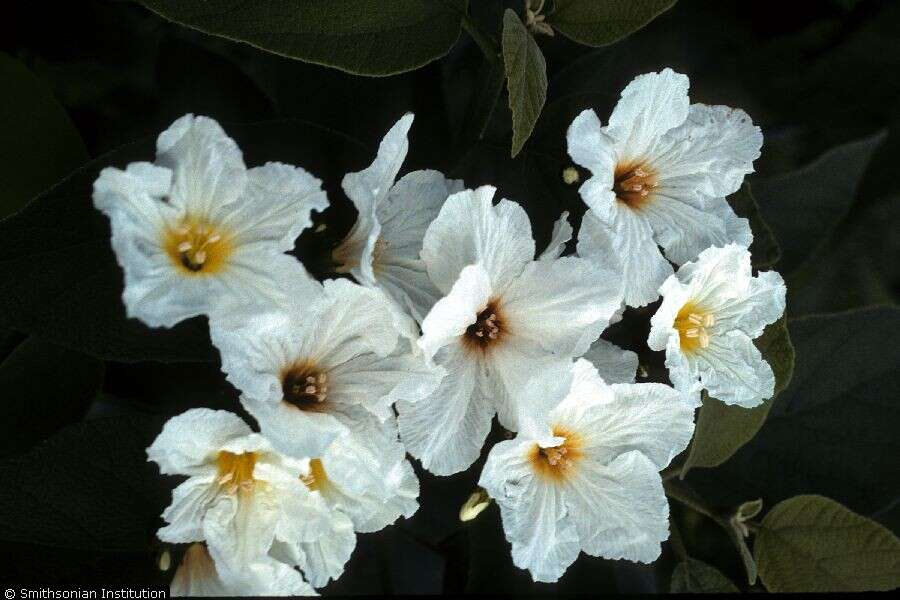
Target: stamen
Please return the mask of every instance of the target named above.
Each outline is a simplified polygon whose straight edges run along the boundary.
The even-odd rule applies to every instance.
[[[191,249],[192,249],[192,244],[188,241],[184,241],[179,244],[177,248],[179,252],[186,252]]]
[[[202,265],[206,260],[207,256],[206,251],[202,250],[198,250],[198,251],[194,253],[193,262],[198,265]]]
[[[649,201],[652,190],[658,186],[656,175],[651,169],[642,163],[635,164],[634,159],[617,164],[614,174],[613,190],[618,201],[635,210],[639,209],[645,202]]]
[[[676,317],[674,325],[679,332],[682,351],[692,351],[707,348],[710,343],[710,333],[709,328],[715,325],[716,321],[714,314],[701,310],[691,303],[686,303]]]

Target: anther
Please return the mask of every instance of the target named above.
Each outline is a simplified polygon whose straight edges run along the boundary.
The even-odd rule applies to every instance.
[[[186,252],[192,249],[192,244],[188,241],[184,241],[179,244],[177,248],[179,252]]]

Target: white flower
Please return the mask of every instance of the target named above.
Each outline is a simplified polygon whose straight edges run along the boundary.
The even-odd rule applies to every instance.
[[[699,380],[712,396],[728,404],[735,404],[749,408],[758,405],[773,395],[775,382],[772,370],[752,341],[762,333],[765,326],[778,320],[784,312],[786,289],[782,278],[776,271],[766,271],[752,277],[751,256],[746,248],[731,244],[722,248],[709,248],[703,251],[695,262],[687,263],[665,281],[660,290],[663,300],[652,320],[648,344],[653,350],[666,350],[666,363],[673,386],[683,390],[697,389]]]
[[[413,114],[407,114],[396,123],[383,138],[374,162],[365,170],[345,175],[342,186],[358,211],[358,218],[350,232],[333,253],[341,272],[350,272],[360,284],[382,289],[417,320],[421,321],[441,294],[430,281],[420,255],[424,233],[449,195],[463,189],[462,181],[446,179],[441,173],[431,170],[414,171],[394,182],[408,150],[407,135],[413,121]]]
[[[581,358],[575,364],[536,375],[522,391],[522,402],[530,407],[516,439],[497,443],[491,450],[478,483],[498,502],[507,539],[511,542],[514,565],[529,570],[536,581],[556,581],[583,550],[588,555],[652,563],[660,554],[660,543],[668,537],[668,506],[659,473],[688,444],[693,432],[694,404],[668,386],[652,383],[606,385],[589,363]]]
[[[424,401],[397,403],[401,435],[410,453],[421,459],[424,467],[437,474],[450,474],[467,468],[478,456],[495,412],[504,428],[518,429],[513,391],[533,373],[551,364],[583,354],[606,326],[621,302],[621,281],[613,271],[576,257],[534,259],[535,245],[527,215],[519,205],[504,199],[493,206],[494,187],[485,186],[474,191],[466,190],[450,197],[425,235],[422,256],[432,281],[444,294],[424,319],[419,344],[423,352],[448,372],[437,390]]]
[[[170,585],[170,596],[176,597],[271,596],[313,596],[317,595],[312,586],[306,582],[298,571],[290,566],[270,558],[248,565],[243,569],[241,580],[234,582],[227,582],[223,580],[216,569],[215,564],[205,545],[201,543],[195,543],[188,547]]]
[[[418,508],[419,484],[411,465],[406,459],[405,448],[398,442],[396,423],[391,419],[383,424],[359,423],[356,430],[349,435],[335,440],[321,456],[310,461],[310,474],[305,480],[309,488],[322,497],[331,510],[332,533],[311,542],[281,545],[277,556],[287,562],[299,566],[314,587],[322,587],[331,578],[338,578],[356,543],[356,532],[375,532],[394,522],[400,516],[411,517]]]
[[[614,255],[619,258],[625,281],[625,301],[630,306],[641,306],[658,299],[658,287],[673,271],[666,258],[679,265],[695,258],[706,247],[734,242],[749,246],[752,236],[747,220],[737,217],[724,198],[738,189],[760,151],[763,136],[743,110],[688,103],[688,78],[667,68],[660,73],[641,74],[626,87],[605,128],[592,109],[584,111],[572,122],[567,135],[569,153],[573,160],[593,173],[578,190],[590,209],[585,215],[579,235],[578,255],[586,257]],[[657,244],[664,248],[664,258]]]
[[[347,434],[360,422],[393,420],[392,403],[401,398],[414,401],[430,393],[437,385],[440,377],[419,357],[412,356],[406,340],[399,340],[389,301],[383,293],[345,280],[330,280],[325,283],[319,298],[307,307],[285,306],[282,310],[241,316],[242,324],[238,327],[233,320],[212,323],[211,336],[221,355],[222,368],[230,382],[242,392],[241,400],[246,409],[256,418],[262,431],[278,449],[295,457],[320,457],[335,438]]]
[[[298,461],[278,454],[263,437],[255,433],[237,416],[226,411],[192,409],[168,421],[159,436],[147,450],[149,459],[157,463],[162,473],[189,477],[174,490],[171,504],[162,515],[167,524],[158,531],[159,540],[171,543],[206,542],[220,578],[230,586],[244,586],[248,567],[255,564],[266,565],[269,551],[276,540],[313,542],[326,533],[329,527],[328,510],[321,498],[310,492],[300,478],[309,475],[309,461]]]
[[[149,325],[169,327],[186,318],[214,311],[218,302],[229,299],[246,306],[282,301],[297,286],[310,279],[299,262],[283,252],[293,249],[296,236],[310,224],[310,210],[323,210],[328,202],[319,180],[300,168],[274,162],[247,170],[238,147],[213,119],[186,114],[158,137],[156,163],[139,162],[129,164],[124,171],[111,167],[103,170],[94,185],[94,204],[110,218],[113,247],[126,278],[123,299],[129,316],[137,317]]]

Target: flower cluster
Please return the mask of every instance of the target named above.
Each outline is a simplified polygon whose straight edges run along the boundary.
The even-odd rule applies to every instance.
[[[123,300],[129,314],[152,326],[169,327],[188,317],[206,314],[226,378],[241,392],[241,404],[257,423],[256,431],[232,412],[193,409],[171,419],[147,452],[163,473],[187,477],[175,490],[158,538],[167,543],[189,544],[172,584],[172,594],[310,594],[340,576],[355,546],[357,532],[374,532],[418,510],[418,482],[406,452],[434,474],[447,475],[469,468],[481,453],[494,416],[509,435],[490,450],[479,483],[498,504],[515,563],[541,581],[556,581],[580,553],[650,563],[668,536],[668,507],[659,473],[690,442],[701,388],[722,401],[751,408],[774,393],[773,372],[751,341],[784,312],[784,284],[776,272],[751,273],[749,223],[735,215],[724,198],[739,187],[762,146],[760,131],[741,110],[688,104],[688,78],[668,70],[639,76],[628,86],[605,128],[590,109],[577,117],[568,131],[569,154],[592,174],[579,189],[588,208],[577,238],[577,255],[563,256],[574,231],[563,213],[548,246],[538,253],[526,211],[488,186],[472,189],[433,170],[415,171],[399,178],[414,117],[406,114],[387,132],[370,167],[343,177],[343,188],[359,212],[356,224],[332,254],[340,278],[317,282],[289,252],[316,212],[329,206],[320,181],[301,168],[274,162],[247,169],[238,147],[212,119],[186,115],[159,136],[156,161],[103,170],[94,185],[94,203],[111,221],[113,247],[126,277]],[[664,296],[653,319],[648,347],[664,351],[672,385],[634,382],[639,358],[599,337],[625,310],[652,302]]]

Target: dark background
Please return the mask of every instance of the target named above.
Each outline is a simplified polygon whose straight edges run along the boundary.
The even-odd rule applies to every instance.
[[[490,182],[529,211],[540,249],[560,211],[569,210],[577,224],[584,209],[575,187],[562,184],[560,174],[570,163],[565,152],[564,130],[580,110],[593,106],[604,121],[625,84],[637,74],[669,66],[691,76],[691,101],[742,107],[764,129],[765,143],[750,184],[785,253],[776,268],[788,277],[790,317],[896,302],[898,291],[898,134],[900,65],[900,3],[871,0],[711,2],[685,0],[623,42],[595,50],[559,36],[538,38],[548,64],[549,97],[534,134],[515,161],[509,158],[510,116],[503,96],[482,140],[476,139],[470,120],[484,57],[464,32],[449,55],[416,71],[386,78],[366,78],[291,60],[169,23],[137,4],[124,2],[16,3],[6,20],[1,49],[24,65],[48,87],[74,123],[91,160],[140,139],[144,142],[109,159],[114,164],[152,157],[152,139],[187,111],[214,117],[240,142],[249,165],[276,159],[300,164],[324,180],[333,207],[317,219],[327,230],[301,236],[297,251],[313,272],[327,273],[327,251],[349,228],[356,216],[340,189],[342,174],[367,166],[382,135],[407,110],[416,114],[404,171],[434,167],[472,187]],[[153,536],[175,480],[163,480],[141,454],[167,417],[197,405],[240,410],[215,362],[95,361],[67,348],[41,347],[34,352],[60,369],[103,381],[100,393],[88,383],[81,394],[53,370],[42,384],[59,383],[55,403],[14,409],[2,426],[0,477],[0,571],[13,580],[37,583],[163,584],[172,575],[156,568],[161,546]],[[661,560],[649,567],[582,556],[556,585],[534,584],[526,572],[513,568],[494,505],[466,526],[455,517],[480,472],[480,462],[465,473],[442,479],[423,474],[420,513],[379,533],[362,535],[345,575],[325,593],[652,591],[666,589],[674,560],[666,543]],[[726,539],[712,524],[674,505],[673,512],[695,554],[740,581],[741,565]],[[610,337],[637,351],[646,337],[647,312],[631,315]],[[503,5],[521,9],[521,3],[472,0],[474,16],[492,34],[499,32]],[[31,342],[14,327],[0,331],[0,361]],[[27,368],[3,383],[9,395],[35,384]],[[41,319],[41,338],[60,342],[59,324]],[[896,531],[897,509],[870,511]],[[204,336],[202,320],[177,328]],[[245,124],[292,118],[291,122],[251,128]],[[15,174],[15,152],[4,155],[9,173]],[[642,361],[659,365],[659,357],[643,351]],[[74,227],[105,227],[102,219]],[[80,307],[77,294],[61,301]],[[17,141],[5,131],[4,147]],[[115,418],[115,434],[103,425]],[[839,219],[822,220],[834,210]]]

